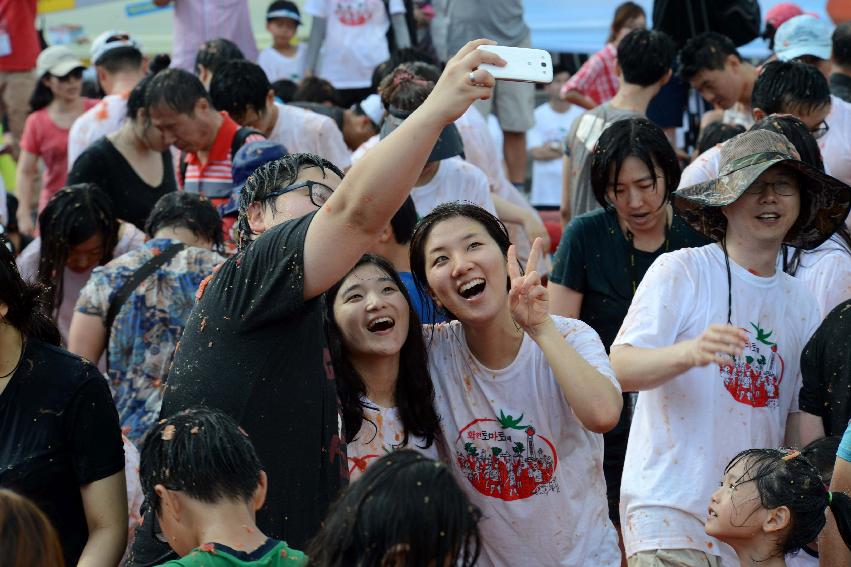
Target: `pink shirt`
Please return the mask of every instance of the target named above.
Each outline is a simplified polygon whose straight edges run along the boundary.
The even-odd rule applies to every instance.
[[[599,105],[613,98],[619,87],[619,80],[616,72],[617,56],[617,47],[612,43],[607,43],[603,49],[590,57],[582,66],[565,84],[561,89],[562,94],[575,90],[590,98]]]
[[[39,157],[45,162],[45,174],[40,194],[38,211],[41,211],[52,196],[65,185],[67,179],[68,165],[68,141],[70,128],[61,128],[55,124],[48,114],[47,107],[30,114],[27,118],[20,144],[22,149]],[[98,100],[83,98],[84,110],[88,110],[97,104]]]
[[[200,45],[206,41],[218,38],[224,38],[234,42],[240,49],[248,61],[257,61],[258,53],[251,25],[247,0],[178,0],[173,2],[174,10],[172,66],[193,72],[196,54]]]

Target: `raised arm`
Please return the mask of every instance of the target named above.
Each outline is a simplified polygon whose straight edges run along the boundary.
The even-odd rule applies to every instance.
[[[540,277],[533,269],[541,255],[541,239],[536,239],[529,257],[525,274],[521,276],[513,245],[508,251],[508,268],[511,285],[509,295],[512,317],[530,336],[541,349],[567,402],[583,426],[590,431],[601,433],[611,430],[618,423],[623,403],[622,395],[606,376],[601,373],[576,351],[561,334],[549,314],[547,289],[541,283]]]
[[[488,99],[491,95],[495,79],[485,71],[476,69],[483,63],[504,65],[502,59],[491,53],[475,49],[479,45],[494,43],[488,40],[477,40],[467,44],[448,63],[440,79],[425,102],[392,133],[356,162],[327,203],[317,212],[307,231],[304,254],[304,297],[308,299],[318,296],[342,277],[377,238],[409,194],[443,128],[457,119],[478,99]]]

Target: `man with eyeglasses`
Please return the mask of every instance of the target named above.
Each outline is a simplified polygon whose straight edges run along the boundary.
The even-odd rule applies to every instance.
[[[851,146],[850,133],[851,123],[844,117],[851,106],[831,95],[827,81],[816,67],[799,61],[773,61],[764,66],[754,85],[751,99],[753,119],[758,121],[773,114],[787,114],[799,118],[807,127],[816,139],[820,148],[827,172],[845,182],[851,181],[851,158],[848,151]],[[683,171],[679,187],[685,187],[717,177],[720,160],[721,144],[703,153]]]
[[[357,163],[343,181],[341,171],[327,160],[311,154],[291,154],[258,168],[248,179],[241,193],[237,241],[240,251],[201,285],[164,389],[161,418],[198,404],[220,409],[234,417],[252,440],[268,476],[270,490],[265,504],[257,513],[257,526],[266,534],[299,549],[316,533],[330,503],[348,480],[345,443],[330,353],[326,346],[321,295],[339,280],[376,241],[408,195],[442,131],[468,109],[475,100],[491,96],[494,79],[478,66],[483,63],[504,64],[497,55],[475,49],[483,40],[469,43],[452,59],[428,99],[401,126]],[[150,515],[137,534],[129,565],[137,566],[162,564],[168,549],[155,535],[155,523]]]

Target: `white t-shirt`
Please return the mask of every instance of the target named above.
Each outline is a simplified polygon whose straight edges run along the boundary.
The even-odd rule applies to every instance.
[[[70,128],[68,142],[68,166],[69,172],[75,161],[88,146],[101,137],[105,136],[119,130],[126,117],[129,92],[119,94],[107,95],[101,101],[77,118]]]
[[[93,270],[78,273],[64,266],[63,273],[63,294],[56,321],[62,338],[63,345],[67,344],[71,321],[80,292],[87,282]],[[21,276],[26,280],[37,282],[40,259],[41,238],[37,237],[24,249],[16,260]],[[119,239],[111,257],[115,258],[140,247],[145,244],[146,234],[130,223],[120,222]]]
[[[825,164],[825,169],[833,176],[847,184],[851,184],[851,105],[838,97],[831,95],[831,110],[825,120],[829,128],[828,132],[817,141]]]
[[[375,67],[390,58],[386,35],[390,27],[390,20],[383,0],[307,0],[304,10],[313,16],[325,18],[327,22],[326,34],[321,52],[317,75],[329,81],[338,89],[350,89],[370,87],[372,74]],[[402,0],[389,0],[389,13],[394,14],[405,13],[405,7]]]
[[[435,385],[435,406],[440,416],[442,433],[456,479],[483,515],[479,526],[483,548],[478,566],[530,566],[615,567],[621,564],[615,531],[609,519],[602,466],[603,437],[584,428],[568,404],[542,351],[527,334],[514,361],[500,371],[486,368],[470,353],[462,325],[456,321],[435,325],[432,334],[426,329],[430,372]],[[565,341],[619,389],[598,335],[582,321],[552,316]]]
[[[816,299],[823,320],[833,308],[847,300],[851,299],[851,253],[838,236],[834,236],[812,251],[802,253],[798,268],[795,273],[795,277],[803,283]]]
[[[495,206],[491,197],[487,178],[483,172],[474,166],[457,157],[441,160],[437,173],[429,182],[421,186],[414,187],[411,192],[418,216],[423,217],[433,210],[439,204],[456,201],[468,202],[480,206],[496,216]]]
[[[627,556],[652,549],[692,549],[723,557],[725,565],[739,565],[731,548],[704,533],[707,506],[729,461],[740,451],[751,448],[776,448],[784,442],[787,415],[798,410],[798,395],[801,385],[799,362],[802,349],[821,321],[815,300],[802,283],[779,270],[772,277],[759,277],[730,260],[732,279],[732,323],[748,332],[750,341],[739,361],[722,369],[717,365],[693,368],[658,387],[639,393],[629,437],[622,482],[620,511]],[[641,348],[660,348],[697,337],[711,324],[727,322],[728,284],[723,252],[717,244],[665,253],[653,263],[640,284],[614,345],[630,345]]]
[[[275,103],[279,113],[277,121],[268,139],[284,146],[289,153],[311,153],[316,154],[330,161],[343,171],[351,165],[351,156],[339,129],[331,118],[300,107]]]
[[[802,550],[795,555],[785,555],[786,567],[819,567],[819,559],[810,555]]]
[[[286,79],[297,83],[303,78],[306,61],[306,44],[301,43],[296,46],[296,53],[292,58],[284,55],[271,46],[260,51],[257,62],[260,67],[264,70],[270,83],[274,82],[281,79]]]
[[[526,134],[527,150],[554,142],[558,143],[559,149],[570,131],[574,119],[581,115],[585,110],[575,104],[564,112],[556,112],[548,102],[537,107],[534,112],[535,124]],[[532,180],[530,200],[533,205],[560,206],[562,193],[562,181],[563,159],[559,157],[549,161],[534,160],[532,167]]]
[[[358,479],[373,461],[399,448],[415,450],[432,459],[438,460],[438,454],[435,440],[430,447],[424,448],[425,442],[422,438],[409,434],[408,443],[404,447],[400,446],[404,438],[404,428],[397,408],[384,408],[366,398],[362,400],[370,407],[363,408],[364,419],[355,440],[347,444],[346,448],[350,482]]]

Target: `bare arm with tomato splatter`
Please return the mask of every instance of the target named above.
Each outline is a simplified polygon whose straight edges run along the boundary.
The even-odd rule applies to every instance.
[[[513,319],[536,343],[542,351],[568,403],[576,416],[586,429],[598,433],[603,433],[612,429],[618,422],[623,402],[621,394],[610,381],[579,354],[564,338],[549,315],[547,288],[542,285],[540,276],[534,269],[542,253],[542,241],[538,237],[534,243],[527,263],[525,275],[521,275],[513,244],[508,251],[508,272],[511,282],[509,294],[509,303]]]
[[[697,338],[678,342],[671,346],[658,348],[642,348],[629,345],[614,345],[611,349],[610,358],[612,366],[624,391],[638,391],[654,389],[692,368],[715,364],[722,365],[729,362],[728,356],[740,356],[748,339],[746,332],[739,328],[728,324],[712,324]]]

